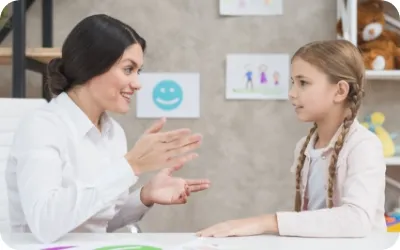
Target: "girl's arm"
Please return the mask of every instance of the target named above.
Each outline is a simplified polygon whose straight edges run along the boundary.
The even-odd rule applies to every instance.
[[[49,243],[57,240],[77,227],[94,215],[112,203],[123,193],[127,191],[137,180],[130,166],[124,157],[114,159],[105,167],[99,166],[96,176],[92,182],[82,182],[73,178],[63,179],[63,168],[72,163],[62,160],[61,156],[66,140],[66,136],[60,127],[64,125],[53,118],[54,114],[46,115],[40,114],[24,125],[15,136],[15,143],[12,149],[9,161],[9,171],[16,171],[16,183],[9,183],[9,188],[18,189],[20,200],[25,217],[31,231],[41,242]]]
[[[344,184],[342,198],[342,205],[331,209],[324,209],[312,211],[294,212],[278,212],[276,215],[280,235],[289,236],[316,237],[363,237],[370,233],[377,216],[383,208],[384,204],[380,204],[381,199],[385,194],[385,180],[386,164],[384,159],[382,145],[378,138],[374,136],[371,136],[358,143],[351,151],[347,160],[348,168],[347,178]],[[381,211],[383,221],[383,211]]]

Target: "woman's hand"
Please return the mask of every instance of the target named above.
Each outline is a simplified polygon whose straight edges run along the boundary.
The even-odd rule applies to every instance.
[[[227,222],[220,223],[205,229],[197,232],[197,236],[204,237],[218,237],[241,236],[247,236],[258,235],[266,233],[278,233],[278,229],[276,215],[262,215],[264,216],[253,217],[244,219],[225,221]]]
[[[141,200],[144,205],[149,206],[153,205],[154,203],[163,205],[182,204],[186,203],[188,198],[192,192],[198,192],[206,189],[209,187],[210,181],[206,179],[199,179],[189,180],[181,178],[172,177],[172,173],[180,169],[184,165],[178,165],[178,166],[165,169],[162,170],[156,175],[142,188],[141,195]]]
[[[182,165],[187,162],[192,160],[199,155],[190,152],[200,147],[202,136],[199,134],[192,134],[189,129],[181,129],[165,132],[158,132],[164,124],[159,122],[152,126],[156,126],[156,131],[152,128],[145,132],[130,151],[125,156],[125,157],[131,166],[136,175],[166,167],[170,167],[178,165]]]

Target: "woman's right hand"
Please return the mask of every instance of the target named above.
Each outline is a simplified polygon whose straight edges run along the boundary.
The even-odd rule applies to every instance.
[[[136,142],[134,146],[125,156],[125,157],[131,166],[135,174],[136,175],[166,167],[170,167],[183,164],[197,157],[196,153],[190,152],[200,147],[202,136],[199,134],[192,134],[189,129],[178,129],[173,131],[153,133],[146,133]]]

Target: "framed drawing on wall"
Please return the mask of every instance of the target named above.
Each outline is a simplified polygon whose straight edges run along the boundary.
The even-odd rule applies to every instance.
[[[284,100],[288,99],[289,83],[289,71],[290,59],[288,54],[231,54],[227,56],[226,63],[226,99],[242,99],[265,100]]]
[[[158,118],[162,117],[173,118],[200,118],[200,75],[197,73],[143,73],[138,77],[142,85],[142,89],[138,91],[136,100],[137,116],[139,118]]]
[[[283,0],[220,0],[219,5],[220,15],[227,15],[232,16],[243,15],[241,16],[250,15],[282,15],[283,11]]]

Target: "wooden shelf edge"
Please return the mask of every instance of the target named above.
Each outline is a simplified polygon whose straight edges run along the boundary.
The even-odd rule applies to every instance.
[[[26,56],[34,59],[43,63],[47,63],[51,61],[50,60],[54,58],[61,57],[61,48],[27,48],[25,54],[26,52]],[[12,48],[10,47],[0,47],[0,65],[7,65],[11,64],[12,60]]]

